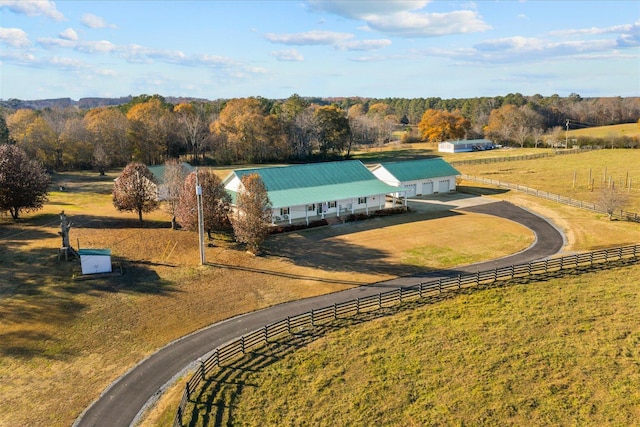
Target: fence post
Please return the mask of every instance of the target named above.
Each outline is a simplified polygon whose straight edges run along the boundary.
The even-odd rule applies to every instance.
[[[419,298],[422,298],[423,296],[423,284],[424,283],[420,282],[419,287]]]
[[[514,271],[514,265],[511,265],[510,270],[511,268],[511,279],[515,278],[514,277],[515,272]]]
[[[360,313],[360,298],[358,297],[356,301],[357,315]]]
[[[287,325],[288,333],[291,334],[291,329],[290,316],[287,316]]]
[[[402,303],[403,295],[403,289],[401,286],[399,289],[398,287],[399,295],[399,301],[400,305]]]
[[[594,254],[592,250],[589,255],[590,255],[590,265],[593,266],[593,264]]]
[[[494,282],[498,281],[497,280],[497,268],[498,267],[494,268]]]
[[[442,278],[439,278],[438,281],[438,285],[439,293],[442,293]]]
[[[335,302],[333,305],[334,320],[337,320],[338,316],[337,318],[337,307]]]
[[[201,378],[203,382],[206,380],[206,369],[204,361],[200,358],[197,359],[197,360],[200,364],[200,368]]]
[[[382,302],[381,293],[378,293],[378,301],[379,309],[383,308],[382,307]]]
[[[618,248],[619,254],[619,260],[623,259],[622,258],[622,247],[620,247]]]
[[[245,337],[243,334],[241,337],[241,349],[243,354],[245,354]]]
[[[267,345],[268,343],[268,327],[266,324],[263,329],[264,333],[264,341]]]
[[[461,276],[459,273],[457,277],[458,281],[458,289],[461,289]]]
[[[532,270],[531,261],[530,263],[529,261],[528,266],[528,274],[530,277]]]
[[[181,426],[183,425],[182,408],[183,407],[179,406],[178,409],[176,416],[176,421],[179,426]]]
[[[310,313],[311,321],[312,328],[313,327],[315,327],[314,318],[314,310],[312,309]]]
[[[187,399],[190,400],[191,400],[191,392],[190,387],[188,381],[185,385],[185,391],[187,395]]]
[[[548,259],[545,259],[544,265],[545,271],[544,269],[545,273],[548,273]]]
[[[480,278],[480,271],[477,271],[476,276],[476,286],[479,286]]]

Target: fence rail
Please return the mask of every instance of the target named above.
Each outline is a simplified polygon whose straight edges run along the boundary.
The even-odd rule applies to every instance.
[[[452,166],[461,165],[488,164],[493,163],[516,161],[529,160],[549,157],[553,157],[557,155],[574,154],[585,152],[590,150],[582,148],[583,149],[574,149],[556,150],[552,152],[546,152],[534,154],[512,156],[479,158],[466,160],[457,160],[449,162]]]
[[[496,186],[502,188],[506,188],[511,189],[535,196],[567,205],[600,213],[608,214],[604,208],[596,203],[573,199],[568,197],[536,189],[519,184],[506,182],[487,178],[462,174],[461,179],[474,182]],[[619,210],[612,213],[610,218],[635,222],[640,222],[640,214],[632,212],[628,212],[623,210]]]
[[[638,259],[640,255],[640,244],[637,244],[541,260],[499,268],[432,280],[407,287],[395,288],[391,290],[322,308],[316,309],[269,324],[218,347],[204,360],[198,359],[199,365],[187,383],[174,420],[174,427],[182,426],[185,408],[200,385],[205,382],[210,372],[243,356],[251,350],[268,344],[271,340],[335,321],[397,305],[407,301],[430,297],[448,291],[477,286],[515,278],[533,276],[576,267],[615,262],[625,259]]]

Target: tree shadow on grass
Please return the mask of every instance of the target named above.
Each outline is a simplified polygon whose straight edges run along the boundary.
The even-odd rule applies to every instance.
[[[335,226],[331,226],[294,232],[281,236],[273,236],[265,242],[264,249],[266,254],[287,258],[297,265],[335,272],[342,272],[347,271],[357,273],[386,274],[399,277],[423,274],[434,269],[412,265],[385,261],[391,254],[385,250],[367,247],[350,243],[346,243],[334,238],[344,235],[421,221],[457,216],[463,214],[448,210],[438,210],[429,212],[411,213],[386,217],[346,223]]]

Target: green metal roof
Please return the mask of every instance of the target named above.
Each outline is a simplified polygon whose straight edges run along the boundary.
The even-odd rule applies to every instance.
[[[320,202],[339,200],[397,192],[398,188],[385,184],[375,177],[360,161],[346,161],[293,165],[289,166],[257,168],[234,170],[233,173],[241,180],[243,176],[255,173],[260,176],[267,189],[273,208],[312,204]],[[230,192],[235,203],[235,193]]]
[[[78,253],[79,253],[80,256],[110,256],[111,254],[111,250],[109,249],[79,249]]]
[[[149,166],[148,168],[150,172],[154,175],[159,183],[164,183],[164,177],[166,170],[166,165],[157,165],[155,166]],[[187,162],[182,162],[180,165],[185,169],[188,174],[196,169]]]
[[[460,172],[441,158],[431,158],[425,159],[381,163],[381,165],[393,175],[397,179],[402,182],[442,177],[460,175]]]

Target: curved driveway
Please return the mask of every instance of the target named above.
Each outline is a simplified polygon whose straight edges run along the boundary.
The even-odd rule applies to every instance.
[[[173,342],[146,358],[109,386],[102,394],[75,422],[73,426],[107,426],[111,427],[128,426],[135,422],[140,412],[149,402],[153,402],[173,380],[193,366],[196,360],[223,344],[272,322],[338,303],[380,293],[384,288],[406,286],[416,284],[425,278],[429,279],[486,270],[542,259],[558,253],[564,244],[564,236],[545,219],[530,212],[506,202],[469,204],[457,210],[493,215],[520,223],[533,231],[537,238],[532,246],[521,252],[504,258],[420,276],[405,277],[358,287],[339,292],[281,304],[235,317],[215,324]],[[411,206],[416,210],[420,210],[419,205]],[[425,203],[424,199],[413,203]]]

